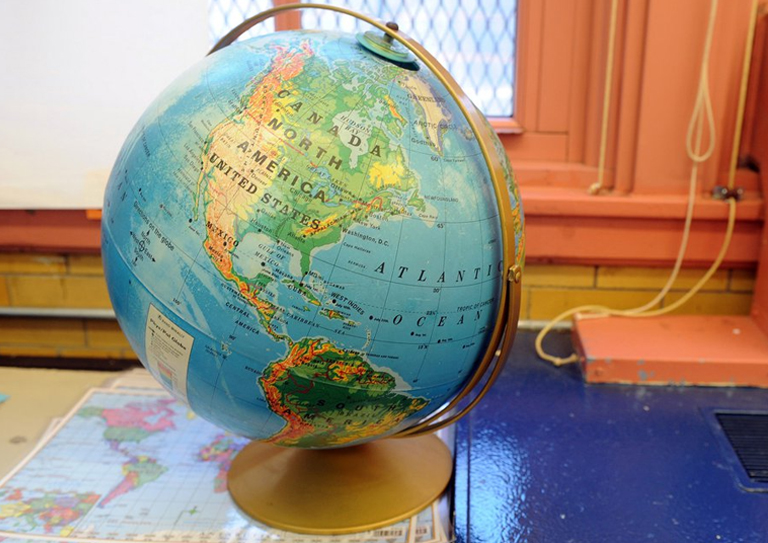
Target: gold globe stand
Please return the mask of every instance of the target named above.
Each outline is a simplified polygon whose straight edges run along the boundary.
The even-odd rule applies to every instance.
[[[263,12],[243,22],[221,39],[208,54],[213,53],[229,45],[250,28],[282,12],[300,9],[320,9],[338,12],[366,22],[384,33],[386,43],[396,42],[407,48],[439,79],[461,110],[474,134],[490,171],[500,218],[504,273],[501,282],[501,302],[488,348],[473,375],[456,397],[435,413],[388,439],[345,448],[323,450],[282,448],[257,442],[250,443],[235,458],[228,472],[228,489],[234,501],[243,512],[255,519],[280,529],[309,534],[343,534],[371,530],[411,517],[439,497],[446,488],[452,474],[452,458],[446,445],[431,433],[458,420],[477,404],[500,374],[515,337],[520,307],[520,293],[522,274],[522,248],[515,245],[513,218],[508,191],[504,183],[504,170],[483,117],[449,73],[422,46],[399,31],[396,24],[386,24],[344,8],[317,4],[284,4]],[[476,395],[457,411],[458,404],[477,388]]]
[[[445,444],[433,434],[401,440],[385,439],[361,445],[336,449],[285,449],[257,442],[251,443],[237,455],[228,473],[229,491],[240,509],[250,516],[273,527],[295,532],[318,534],[340,534],[367,531],[408,518],[425,508],[441,494],[449,482],[452,471],[452,458]]]

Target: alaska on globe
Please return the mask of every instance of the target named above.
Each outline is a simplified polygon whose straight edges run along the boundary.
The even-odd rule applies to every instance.
[[[191,67],[151,104],[127,138],[114,167],[105,194],[101,249],[109,292],[120,325],[144,365],[165,387],[203,418],[247,438],[289,447],[332,448],[366,442],[407,428],[444,405],[462,389],[486,351],[500,305],[501,284],[505,279],[499,211],[489,169],[473,132],[455,100],[422,62],[396,63],[370,52],[352,35],[333,32],[291,31],[258,37],[229,46]],[[502,157],[511,198],[516,262],[523,260],[523,220],[518,192],[505,153],[489,125],[485,125]]]

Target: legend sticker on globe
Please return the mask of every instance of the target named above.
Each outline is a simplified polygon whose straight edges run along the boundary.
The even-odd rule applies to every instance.
[[[186,402],[187,398],[186,384],[187,380],[187,369],[194,338],[164,316],[153,304],[149,304],[149,308],[147,316],[145,338],[145,349],[147,361],[154,376],[159,380],[170,390]]]

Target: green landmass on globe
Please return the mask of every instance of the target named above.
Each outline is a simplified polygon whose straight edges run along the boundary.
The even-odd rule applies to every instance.
[[[395,426],[408,416],[420,410],[428,403],[424,400],[394,393],[395,379],[387,373],[374,371],[358,353],[338,350],[322,339],[306,338],[292,346],[289,356],[283,360],[270,364],[259,382],[268,400],[271,409],[285,419],[288,425],[268,440],[274,444],[311,447],[319,439],[330,445],[342,445],[359,438],[367,432],[378,434]]]

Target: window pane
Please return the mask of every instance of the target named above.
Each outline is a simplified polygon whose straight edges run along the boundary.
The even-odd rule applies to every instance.
[[[417,40],[445,66],[470,97],[486,115],[504,117],[513,116],[517,0],[313,0],[317,3],[341,6],[387,21],[395,21],[405,33]],[[271,0],[211,0],[211,29],[216,40],[245,18],[271,6]],[[302,11],[302,27],[310,29],[333,29],[351,32],[369,30],[369,26],[350,17],[329,11],[308,9]],[[274,25],[258,33],[273,31]]]
[[[209,28],[211,43],[214,44],[231,30],[246,19],[274,6],[272,0],[209,0]],[[274,19],[270,19],[258,25],[239,38],[244,39],[273,32],[275,32]]]

